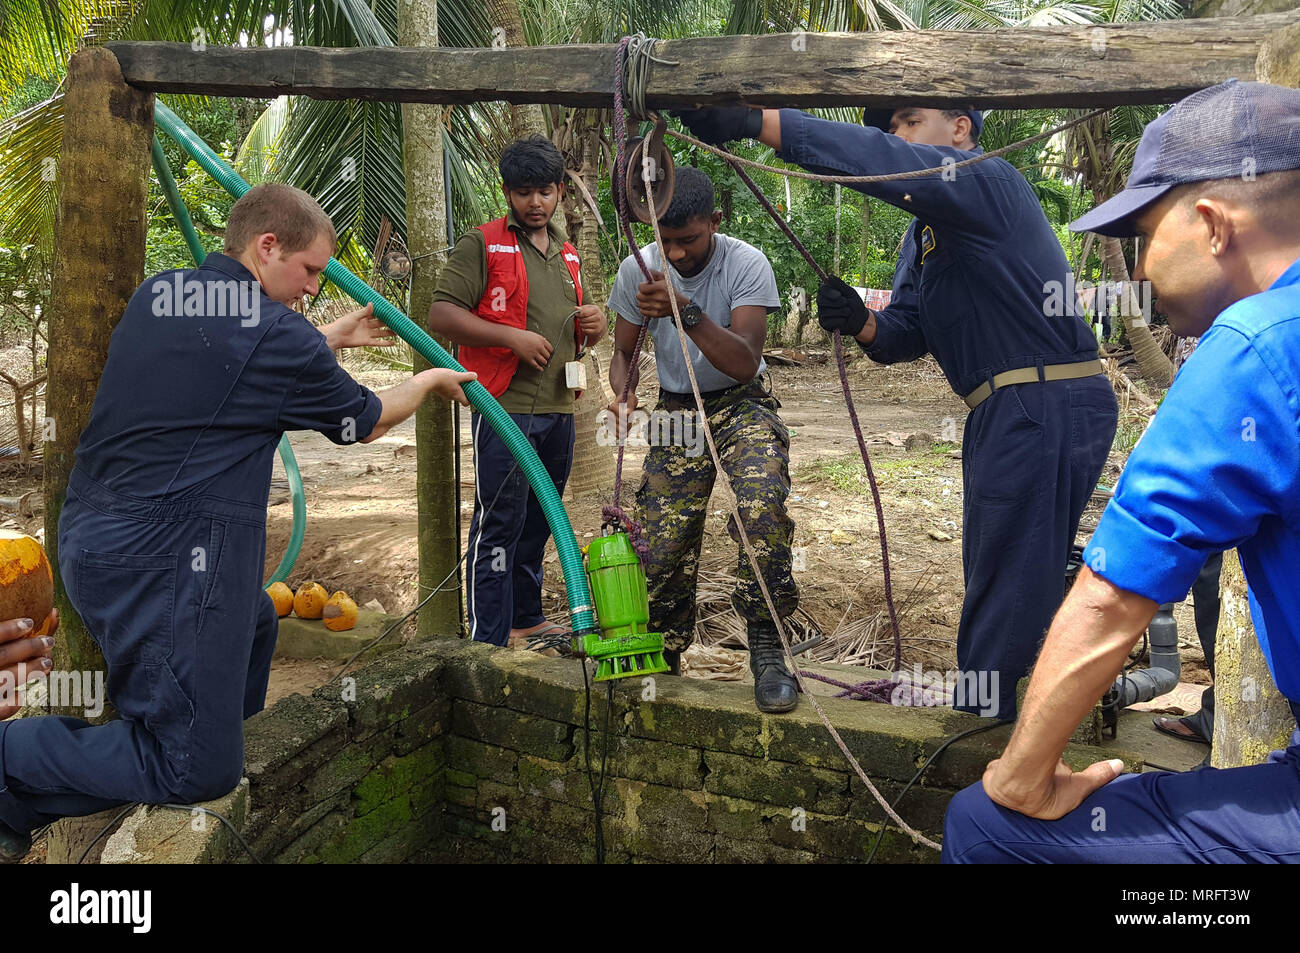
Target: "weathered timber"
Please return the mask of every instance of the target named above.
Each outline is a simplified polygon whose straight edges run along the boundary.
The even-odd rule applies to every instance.
[[[680,65],[651,64],[646,102],[653,109],[729,103],[791,107],[908,104],[1022,108],[1053,105],[1079,107],[1172,102],[1192,92],[1232,78],[1254,79],[1260,46],[1273,33],[1300,22],[1300,11],[1232,18],[970,32],[926,31],[809,34],[687,38],[660,42],[655,54]],[[122,42],[109,44],[130,83],[148,91],[263,97],[290,94],[318,97],[454,104],[496,100],[599,108],[612,103],[614,46],[585,44],[506,49],[318,48],[307,47],[259,49],[211,47],[199,52],[182,43]]]

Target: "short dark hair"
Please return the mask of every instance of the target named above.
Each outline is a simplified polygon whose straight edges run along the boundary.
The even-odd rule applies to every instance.
[[[941,111],[945,119],[954,119],[964,117],[970,120],[970,111],[966,109],[945,109]],[[979,135],[976,130],[974,123],[972,121],[969,137],[974,144],[978,144],[979,140]]]
[[[670,228],[681,228],[692,218],[697,217],[711,217],[715,207],[715,193],[713,184],[707,175],[696,168],[685,166],[678,166],[674,172],[673,197],[667,209],[660,217],[660,225]]]
[[[1190,209],[1199,198],[1205,197],[1225,200],[1251,209],[1265,227],[1280,234],[1290,236],[1300,231],[1300,170],[1283,170],[1259,175],[1253,178],[1234,177],[1230,179],[1203,181],[1184,184],[1177,187],[1178,201]]]
[[[544,135],[536,133],[526,138],[512,142],[502,151],[499,168],[503,183],[508,188],[537,187],[550,184],[562,184],[565,174],[565,165],[563,157],[557,147]]]

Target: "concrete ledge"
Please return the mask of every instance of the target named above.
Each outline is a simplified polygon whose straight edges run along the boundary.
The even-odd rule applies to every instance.
[[[322,620],[308,620],[292,615],[280,619],[275,657],[300,659],[319,658],[347,660],[402,617],[359,609],[356,625],[351,630],[336,632],[327,629]],[[369,651],[374,655],[390,652],[403,647],[399,633],[395,632]]]
[[[103,864],[175,864],[249,862],[253,861],[237,842],[233,834],[219,818],[195,809],[184,809],[142,805],[129,815],[108,839],[99,862]],[[243,829],[249,809],[249,782],[243,778],[237,787],[225,797],[194,807],[202,807],[223,815],[238,829]]]

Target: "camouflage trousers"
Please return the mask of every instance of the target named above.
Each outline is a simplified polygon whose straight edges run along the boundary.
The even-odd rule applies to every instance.
[[[715,470],[701,427],[685,425],[669,434],[667,425],[652,426],[643,477],[636,493],[637,515],[651,547],[647,565],[651,631],[663,634],[666,649],[682,651],[693,642],[698,564]],[[792,575],[792,543],[794,524],[784,505],[790,490],[788,429],[776,412],[780,405],[760,379],[705,398],[704,405],[722,466],[734,488],[743,524],[779,615],[784,618],[796,610],[799,596]],[[737,583],[730,599],[738,612],[747,622],[771,622],[771,616],[732,517],[728,521],[729,534],[738,545]],[[688,416],[698,426],[694,400],[662,392],[651,421],[681,421]]]

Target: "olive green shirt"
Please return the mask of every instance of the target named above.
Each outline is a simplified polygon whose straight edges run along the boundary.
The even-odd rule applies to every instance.
[[[576,357],[573,312],[578,305],[574,284],[562,255],[566,235],[564,229],[553,220],[548,224],[549,244],[545,255],[531,242],[511,211],[508,215],[508,225],[515,233],[523,256],[529,288],[525,328],[544,337],[552,344],[553,354],[545,370],[540,372],[522,361],[499,402],[507,412],[520,414],[573,413],[575,393],[566,386],[565,363]],[[467,231],[454,246],[440,274],[433,300],[449,302],[471,312],[477,307],[487,287],[486,247],[483,233],[477,228]]]

